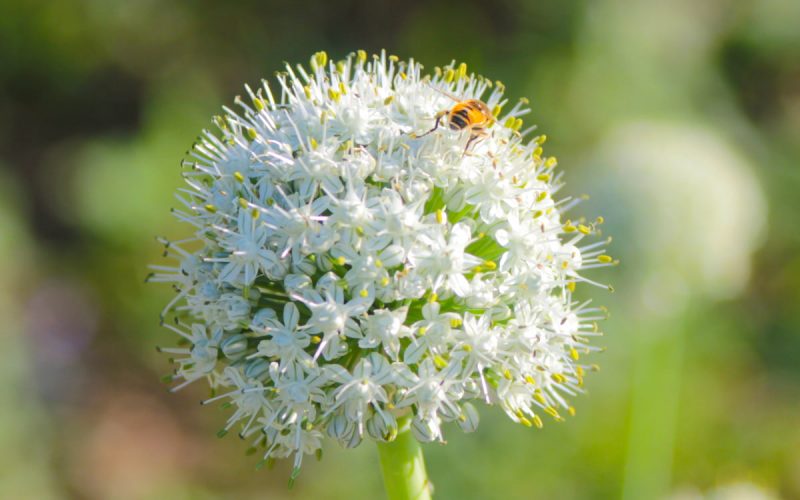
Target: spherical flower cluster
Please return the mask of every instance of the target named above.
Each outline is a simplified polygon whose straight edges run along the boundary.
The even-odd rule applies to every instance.
[[[335,63],[323,53],[313,55],[310,69],[289,66],[278,76],[279,96],[267,84],[236,103],[241,109],[216,118],[217,132],[204,131],[184,164],[187,187],[177,194],[183,206],[173,213],[194,228],[192,238],[164,243],[177,266],[158,266],[152,280],[172,283],[178,293],[165,310],[165,325],[183,339],[178,347],[161,349],[176,356],[175,389],[206,379],[215,395],[203,403],[223,402],[233,409],[223,432],[234,429],[263,453],[264,461],[294,455],[296,472],[304,454],[318,452],[325,434],[351,448],[365,439],[394,440],[400,417],[409,417],[414,435],[421,441],[442,440],[442,423],[455,422],[465,431],[475,430],[479,418],[473,401],[500,406],[513,421],[541,428],[545,415],[560,420],[562,413],[574,413],[566,398],[580,391],[586,369],[580,355],[596,349],[587,344],[603,311],[572,299],[576,283],[588,281],[579,271],[614,263],[602,250],[606,241],[582,244],[603,220],[570,222],[561,216],[575,201],[555,196],[561,185],[555,159],[543,156],[544,135],[529,138],[534,127],[521,130],[526,100],[505,111],[504,85],[467,73],[466,66],[452,64],[425,76],[419,63],[383,54],[372,57],[361,51]],[[482,133],[443,125],[427,135],[438,113],[457,104],[450,98],[483,100],[494,117]]]

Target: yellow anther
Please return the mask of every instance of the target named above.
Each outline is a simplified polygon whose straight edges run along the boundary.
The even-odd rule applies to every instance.
[[[544,213],[540,210],[536,210],[536,212],[535,210],[532,216],[534,220],[542,216],[543,214]]]
[[[448,68],[444,74],[444,78],[445,82],[450,83],[454,80],[456,75],[455,71],[451,68]]]
[[[389,54],[388,59],[393,62],[397,62],[399,61],[399,57],[396,55],[390,55]]]
[[[533,424],[538,428],[540,429],[543,427],[543,423],[541,419],[538,415],[536,415],[532,417]]]
[[[466,415],[465,415],[462,413],[457,417],[460,422],[465,422],[467,419]]]
[[[536,384],[535,378],[534,380],[533,377],[529,375],[526,375],[524,378],[525,381],[530,384]]]
[[[474,273],[482,273],[483,271],[483,267],[479,265],[477,266],[476,266],[472,269]]]
[[[447,366],[447,362],[442,356],[438,355],[435,355],[433,361],[434,359],[434,363],[437,368],[442,369],[446,367]]]
[[[543,152],[543,148],[539,146],[537,147],[536,147],[533,153],[533,156],[536,157],[540,157]]]
[[[549,157],[545,162],[545,167],[548,168],[552,168],[556,166],[558,162],[557,158],[555,157]]]
[[[520,417],[519,419],[520,423],[527,427],[532,427],[533,425],[533,423],[528,419],[524,417]]]
[[[542,134],[535,139],[535,142],[540,145],[544,144],[547,140],[548,138],[546,134]]]
[[[251,217],[254,219],[258,219],[260,215],[260,211],[256,208],[253,208],[251,211]]]
[[[235,171],[233,175],[236,181],[240,182],[240,183],[244,181],[244,177],[242,173],[238,171]]]
[[[562,269],[566,270],[567,269],[569,268],[569,262],[567,261],[563,261],[561,265]]]
[[[513,129],[515,122],[516,124],[516,120],[513,116],[509,116],[505,121],[504,123],[504,127],[508,128]]]
[[[247,129],[248,136],[251,140],[255,140],[258,136],[258,135],[257,131],[253,128],[252,127]]]
[[[318,141],[313,137],[312,136],[309,140],[310,145],[312,149],[317,149],[319,145]]]
[[[434,292],[435,293],[431,293],[428,300],[429,303],[433,303],[437,302],[438,298],[438,294]]]
[[[212,213],[216,213],[217,209],[217,208],[215,205],[211,204],[206,204],[204,208],[209,212]]]
[[[263,100],[259,98],[254,98],[253,101],[254,106],[256,109],[256,111],[262,111],[266,106]]]
[[[435,213],[436,222],[440,224],[443,223],[444,217],[444,213],[442,209],[437,209]]]
[[[541,174],[537,176],[537,180],[544,182],[546,182],[550,181],[551,177],[550,174]]]
[[[340,82],[339,85],[339,90],[342,95],[346,95],[347,93],[347,88],[344,82]]]
[[[582,377],[585,375],[585,371],[583,367],[579,366],[577,366],[575,370],[577,375],[580,377]]]
[[[541,392],[537,390],[534,394],[534,399],[538,402],[543,405],[546,405],[547,403],[546,399],[544,397]]]
[[[571,282],[567,283],[566,287],[568,291],[573,292],[575,291],[576,287],[576,282],[572,281],[574,282]]]
[[[566,382],[566,378],[561,374],[557,373],[551,375],[552,380],[556,382],[557,383],[562,383]]]
[[[571,417],[576,415],[576,410],[574,407],[570,406],[571,407],[568,407],[567,411]]]
[[[359,293],[359,295],[363,298],[367,298],[369,295],[369,293],[367,289],[362,289]]]
[[[407,74],[404,72],[400,72],[399,75],[402,80],[407,80]]]
[[[425,335],[427,331],[427,327],[423,326],[418,328],[417,333],[419,336],[423,336]]]
[[[580,358],[580,354],[574,347],[570,349],[570,355],[573,360],[578,361]]]
[[[505,378],[508,380],[512,380],[513,378],[511,371],[508,369],[504,369],[503,374],[504,378]]]
[[[245,198],[241,197],[238,200],[238,202],[241,208],[245,209],[249,207],[249,203]]]
[[[546,199],[548,195],[547,191],[543,191],[537,195],[537,199],[536,200],[537,202],[541,202]]]
[[[564,232],[569,233],[574,232],[578,229],[572,223],[568,221],[563,227]]]
[[[390,281],[388,277],[383,277],[380,282],[381,286],[385,286],[384,287],[389,285]]]
[[[467,64],[462,62],[459,66],[458,69],[458,77],[460,78],[464,78],[467,74]]]
[[[336,69],[338,73],[343,74],[344,74],[345,70],[345,65],[344,61],[338,61],[336,64]]]
[[[463,322],[462,321],[460,318],[452,318],[450,321],[450,326],[453,328],[457,328],[461,326]]]
[[[306,97],[306,98],[310,100],[312,97],[311,89],[310,86],[307,85],[303,87],[304,94]]]
[[[465,344],[461,346],[462,350],[463,350],[466,352],[471,352],[472,350],[472,346],[468,344]]]
[[[600,216],[598,216],[595,221],[596,224],[600,225],[604,223],[604,217]]]
[[[313,69],[322,68],[326,65],[328,60],[328,56],[326,52],[321,51],[314,54],[311,59],[311,65]]]
[[[496,117],[502,112],[502,106],[498,105],[496,105],[491,111],[493,116]]]
[[[388,105],[391,104],[394,99],[394,95],[391,95],[384,99],[384,105]]]
[[[597,258],[599,262],[604,263],[610,263],[614,260],[613,259],[611,256],[607,255],[599,255]]]
[[[340,266],[344,266],[346,263],[346,258],[343,256],[339,256],[339,257],[335,259],[335,263]]]
[[[329,87],[328,91],[328,95],[334,102],[338,102],[340,98],[340,93],[337,91]]]
[[[545,412],[555,418],[560,418],[560,416],[558,412],[555,408],[551,406],[548,406],[544,408]]]
[[[375,267],[380,268],[384,267],[383,266],[383,264],[381,260],[380,259],[376,259],[374,263]]]
[[[310,340],[312,344],[319,344],[321,341],[321,337],[317,335],[313,335]]]
[[[497,264],[495,262],[488,260],[487,260],[482,263],[482,265],[485,267],[490,270],[494,270],[497,268]]]
[[[367,59],[367,55],[366,51],[362,50],[358,50],[357,53],[357,61],[360,65],[361,64],[365,63]]]
[[[583,224],[579,224],[577,228],[579,232],[583,233],[583,234],[587,235],[591,233],[591,229],[590,227]]]

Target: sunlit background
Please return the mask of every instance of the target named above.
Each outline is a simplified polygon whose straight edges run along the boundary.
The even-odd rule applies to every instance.
[[[470,436],[449,428],[447,445],[424,446],[438,499],[729,499],[800,498],[800,1],[785,0],[402,1],[258,2],[123,0],[0,0],[0,353],[0,499],[382,498],[376,450],[368,443],[347,452],[328,442],[322,462],[307,460],[294,489],[288,490],[289,463],[258,471],[237,437],[215,438],[227,412],[197,404],[206,394],[199,385],[173,396],[159,380],[171,366],[153,347],[174,340],[158,323],[158,314],[172,295],[168,287],[144,284],[148,264],[161,262],[157,235],[181,236],[189,231],[169,216],[173,190],[181,184],[179,161],[202,127],[248,83],[256,85],[287,61],[306,63],[311,53],[324,49],[335,59],[359,48],[415,57],[429,68],[456,60],[507,85],[511,98],[529,97],[538,126],[566,173],[567,193],[592,195],[575,213],[604,216],[613,254],[623,265],[592,277],[615,284],[616,292],[582,290],[612,311],[601,340],[607,351],[593,358],[603,368],[587,380],[587,395],[576,399],[577,416],[539,431],[512,424],[498,409],[483,409],[480,430]]]

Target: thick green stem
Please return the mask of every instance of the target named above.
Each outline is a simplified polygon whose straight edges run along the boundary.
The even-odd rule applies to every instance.
[[[389,500],[427,500],[431,498],[430,487],[427,477],[422,450],[419,444],[413,436],[410,430],[410,417],[405,417],[398,420],[398,434],[393,442],[377,443],[386,492]]]

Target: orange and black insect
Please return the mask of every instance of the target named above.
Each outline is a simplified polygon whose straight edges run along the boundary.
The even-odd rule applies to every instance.
[[[468,130],[470,134],[469,139],[464,150],[464,154],[468,150],[471,144],[476,140],[487,135],[486,129],[495,121],[492,113],[488,106],[482,101],[478,99],[473,99],[461,100],[439,89],[434,89],[457,102],[452,108],[438,112],[435,116],[435,123],[433,128],[425,133],[416,137],[422,137],[431,133],[438,129],[442,118],[446,117],[448,126],[452,130]]]

